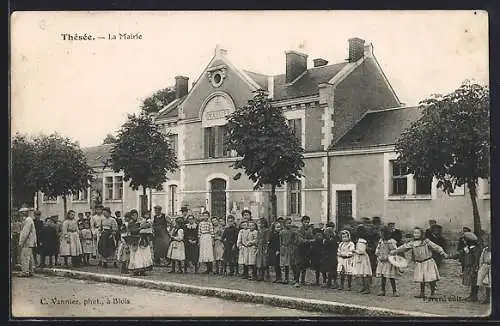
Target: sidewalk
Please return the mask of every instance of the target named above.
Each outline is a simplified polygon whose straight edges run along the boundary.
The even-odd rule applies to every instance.
[[[238,277],[218,276],[191,273],[185,274],[170,274],[168,268],[157,267],[145,277],[120,274],[119,269],[93,266],[65,269],[59,267],[55,269],[47,268],[39,271],[47,274],[148,287],[160,288],[171,291],[193,293],[210,296],[215,296],[240,301],[257,302],[308,310],[327,310],[334,313],[357,315],[433,315],[455,317],[489,316],[491,306],[483,304],[466,302],[461,300],[468,296],[468,289],[462,285],[459,276],[459,265],[454,261],[447,261],[441,279],[438,283],[437,299],[431,300],[416,299],[412,296],[418,292],[418,284],[411,281],[412,275],[412,264],[398,281],[400,297],[393,297],[389,295],[384,297],[376,296],[379,289],[379,280],[374,278],[371,295],[364,295],[357,293],[358,284],[353,280],[353,291],[349,292],[322,288],[316,286],[308,285],[295,288],[292,284],[286,285],[269,282],[260,282],[244,280]],[[309,271],[307,281],[312,284],[314,276],[313,272]],[[79,271],[89,273],[71,273]]]

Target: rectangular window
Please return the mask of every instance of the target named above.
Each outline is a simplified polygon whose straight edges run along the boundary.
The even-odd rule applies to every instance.
[[[88,199],[88,189],[86,189],[79,191],[77,200],[78,199],[80,201],[87,201]]]
[[[45,194],[43,196],[43,200],[44,202],[57,201],[57,197],[53,196],[49,196]]]
[[[227,131],[226,126],[217,126],[205,128],[204,132],[205,154],[205,158],[212,158],[225,157],[229,156],[229,152],[226,147],[224,143]]]
[[[419,195],[430,195],[431,193],[432,177],[425,176],[421,176],[419,177],[415,177],[415,186],[416,194]]]
[[[298,138],[300,143],[301,143],[302,135],[302,121],[299,117],[299,119],[292,119],[288,120],[288,124],[291,129],[293,134]]]
[[[168,136],[168,138],[169,144],[176,156],[178,155],[178,135],[176,134],[172,134]]]
[[[121,200],[123,197],[123,177],[121,176],[115,176],[114,179],[114,197],[113,199],[117,200]]]
[[[169,207],[169,214],[173,216],[176,214],[177,208],[177,186],[175,185],[170,185],[169,188],[169,200],[170,198]]]
[[[299,181],[294,181],[296,182],[292,182],[288,183],[289,213],[291,215],[300,215],[301,213],[301,182]]]
[[[113,198],[113,177],[106,177],[105,180],[105,186],[104,184],[105,192],[105,200],[112,200]]]
[[[402,165],[398,163],[394,160],[391,160],[392,170],[392,185],[391,194],[394,195],[406,195],[407,193],[407,168]]]

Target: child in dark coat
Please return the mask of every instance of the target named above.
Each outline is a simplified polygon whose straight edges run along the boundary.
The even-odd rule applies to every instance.
[[[278,283],[282,282],[282,276],[280,264],[280,232],[282,229],[282,225],[280,222],[276,222],[272,225],[271,232],[268,247],[267,254],[268,252],[268,262],[269,266],[273,266],[275,273],[275,281],[272,283]]]
[[[312,232],[315,239],[311,242],[311,267],[315,272],[315,281],[314,285],[318,286],[319,284],[320,272],[323,277],[323,284],[326,284],[327,278],[326,271],[321,267],[325,261],[325,255],[326,253],[324,249],[324,239],[322,230],[318,228],[314,228]]]
[[[337,256],[338,248],[340,240],[335,232],[334,226],[328,224],[324,232],[323,249],[323,256],[322,271],[327,273],[327,280],[326,287],[334,289],[338,289],[339,286],[337,280]]]
[[[227,218],[227,225],[223,232],[222,237],[222,241],[224,244],[223,262],[224,261],[223,273],[226,274],[227,270],[227,266],[229,266],[229,276],[233,276],[235,271],[235,266],[237,269],[237,259],[238,257],[236,248],[236,244],[238,236],[238,230],[235,224],[235,218],[230,214]]]

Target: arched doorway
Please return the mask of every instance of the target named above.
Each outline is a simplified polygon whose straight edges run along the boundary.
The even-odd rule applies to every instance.
[[[220,178],[216,178],[210,181],[211,205],[211,212],[210,210],[211,215],[220,218],[226,218],[226,181]]]

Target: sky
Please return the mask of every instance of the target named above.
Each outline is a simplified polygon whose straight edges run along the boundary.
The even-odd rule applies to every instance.
[[[100,145],[108,133],[115,133],[126,120],[127,114],[139,112],[141,101],[159,89],[174,85],[176,75],[188,76],[190,85],[197,80],[213,56],[216,44],[226,49],[230,60],[239,68],[267,74],[282,74],[285,68],[285,50],[296,50],[308,54],[309,66],[314,58],[322,57],[332,63],[344,61],[347,57],[349,37],[359,37],[373,44],[374,54],[401,101],[412,106],[433,93],[445,94],[455,90],[466,78],[488,84],[488,17],[485,11],[272,11],[136,12],[123,12],[16,12],[11,18],[11,134],[18,132],[32,135],[57,132],[78,142],[83,147]],[[68,41],[62,39],[62,33],[101,36],[106,38],[92,41]],[[139,33],[143,39],[127,40],[107,40],[108,34]]]

